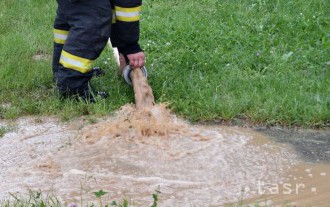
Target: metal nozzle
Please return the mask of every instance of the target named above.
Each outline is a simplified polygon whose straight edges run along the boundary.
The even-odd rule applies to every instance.
[[[133,69],[128,65],[123,69],[122,75],[127,83],[130,85],[132,85],[132,81],[130,75],[130,74]],[[144,66],[140,68],[142,72],[146,78],[148,77],[148,73],[146,67]]]

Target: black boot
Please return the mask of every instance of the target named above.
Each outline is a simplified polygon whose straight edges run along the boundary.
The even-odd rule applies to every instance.
[[[84,93],[79,94],[78,99],[81,99],[83,102],[88,103],[96,103],[96,100],[99,98],[103,99],[107,98],[107,93],[103,91],[95,91],[92,89],[91,89],[87,91],[82,92]]]
[[[105,75],[105,74],[104,70],[99,67],[94,67],[92,68],[93,76],[94,77],[100,77]]]
[[[82,100],[87,103],[95,103],[97,97],[106,98],[107,94],[104,92],[99,92],[95,91],[93,87],[91,86],[90,79],[91,79],[93,75],[93,71],[91,71],[87,73],[83,73],[73,70],[62,67],[60,67],[56,82],[57,86],[60,95],[60,99],[73,98],[77,100]]]

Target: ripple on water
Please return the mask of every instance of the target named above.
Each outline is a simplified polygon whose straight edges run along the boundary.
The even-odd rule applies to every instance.
[[[152,111],[145,114],[138,114],[131,105],[126,105],[113,116],[92,125],[88,125],[78,132],[72,127],[57,124],[56,120],[46,120],[46,123],[32,123],[23,120],[18,125],[18,131],[8,134],[4,139],[0,139],[0,151],[4,154],[11,152],[4,145],[20,152],[2,156],[1,161],[5,163],[5,168],[0,171],[2,179],[0,193],[5,192],[9,189],[20,191],[28,187],[34,189],[53,189],[56,193],[69,202],[80,200],[80,184],[83,184],[86,199],[93,199],[90,192],[102,189],[110,193],[113,199],[125,197],[131,198],[137,206],[149,204],[151,200],[151,194],[159,187],[161,192],[160,199],[161,206],[220,205],[238,200],[242,193],[242,189],[246,189],[245,197],[253,196],[255,191],[258,180],[266,180],[273,183],[281,182],[286,171],[296,164],[295,156],[283,147],[267,141],[255,145],[253,140],[257,138],[251,131],[234,128],[191,125],[174,116],[163,106],[156,106]],[[14,164],[8,160],[17,160]],[[35,158],[31,158],[30,154],[34,154]],[[29,127],[33,132],[29,133]],[[33,152],[29,152],[29,146]]]

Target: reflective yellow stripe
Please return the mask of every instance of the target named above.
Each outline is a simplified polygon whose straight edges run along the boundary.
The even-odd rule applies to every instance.
[[[127,8],[116,6],[115,5],[115,10],[118,11],[130,13],[133,12],[140,12],[141,10],[141,6],[131,8]]]
[[[140,16],[132,17],[125,17],[117,16],[116,19],[120,21],[128,22],[132,22],[139,21],[140,20]]]
[[[115,8],[116,18],[116,19],[120,21],[131,22],[138,21],[140,20],[140,16],[141,6],[130,8],[125,8],[116,6]]]
[[[67,35],[69,34],[69,31],[65,30],[54,29],[54,33],[58,34]]]
[[[69,53],[63,50],[62,51],[60,61],[60,62],[64,67],[76,70],[82,73],[86,73],[91,71],[92,65],[94,61],[76,56]]]
[[[69,31],[64,30],[54,29],[54,39],[55,43],[61,44],[65,44],[65,42],[68,36],[69,32]]]
[[[65,44],[66,40],[55,38],[54,37],[54,42],[58,44]]]

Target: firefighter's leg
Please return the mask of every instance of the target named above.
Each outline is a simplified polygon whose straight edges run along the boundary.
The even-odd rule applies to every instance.
[[[60,60],[60,66],[58,72],[57,86],[62,96],[65,97],[74,95],[78,95],[84,99],[92,99],[90,91],[90,80],[93,74],[92,69],[92,65],[95,59],[98,58],[105,46],[110,35],[111,11],[111,6],[109,0],[81,0],[71,4],[68,0],[58,0],[59,8],[65,11],[66,16],[68,23],[71,27],[67,38],[61,53]]]
[[[67,38],[69,33],[70,27],[67,23],[65,19],[63,14],[58,10],[57,9],[57,14],[54,23],[54,41],[53,58],[52,65],[53,75],[53,79],[56,83],[57,79],[58,69],[60,67],[60,63],[59,62],[62,50]]]

